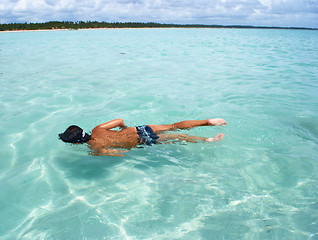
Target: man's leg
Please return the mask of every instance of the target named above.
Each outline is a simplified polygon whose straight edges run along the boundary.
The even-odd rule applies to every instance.
[[[156,132],[169,131],[179,129],[187,129],[200,126],[212,126],[219,125],[224,126],[226,125],[226,121],[224,119],[218,118],[214,118],[216,119],[197,120],[192,120],[182,121],[177,123],[164,125],[149,125],[156,134]]]
[[[200,137],[196,136],[192,136],[185,134],[171,134],[159,135],[159,137],[158,141],[160,142],[169,143],[169,140],[174,140],[190,142],[197,142],[201,141],[212,142],[216,142],[222,140],[224,136],[225,135],[221,133],[211,138]]]

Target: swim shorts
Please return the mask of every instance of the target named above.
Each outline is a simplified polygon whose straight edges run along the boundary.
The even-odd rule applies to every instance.
[[[136,127],[139,137],[138,142],[139,140],[140,144],[144,144],[149,145],[158,143],[157,142],[157,138],[158,140],[159,136],[153,132],[152,128],[146,125],[141,125],[143,126],[138,126]]]

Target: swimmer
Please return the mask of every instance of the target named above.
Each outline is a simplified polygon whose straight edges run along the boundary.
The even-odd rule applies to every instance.
[[[65,142],[73,143],[77,144],[82,143],[88,143],[93,155],[125,156],[123,153],[129,150],[119,150],[122,149],[128,149],[142,145],[148,145],[164,143],[171,143],[175,141],[198,142],[202,141],[209,142],[215,142],[223,139],[224,135],[221,133],[213,137],[209,138],[195,136],[191,136],[186,134],[167,134],[166,131],[172,131],[180,129],[188,129],[200,126],[224,126],[227,124],[225,120],[220,118],[213,118],[215,119],[197,120],[191,120],[183,121],[171,124],[161,125],[145,125],[134,127],[127,127],[122,119],[115,119],[99,125],[95,127],[90,135],[78,126],[73,125],[67,128],[64,133],[59,134],[60,139]],[[117,130],[113,128],[120,128]]]

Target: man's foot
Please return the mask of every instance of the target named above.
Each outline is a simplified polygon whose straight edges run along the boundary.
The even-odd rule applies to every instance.
[[[211,138],[207,138],[206,141],[209,142],[216,142],[222,140],[224,136],[225,135],[221,133]]]
[[[214,119],[209,119],[208,122],[209,125],[212,126],[218,125],[223,126],[227,125],[226,121],[224,119],[220,118],[216,118]]]

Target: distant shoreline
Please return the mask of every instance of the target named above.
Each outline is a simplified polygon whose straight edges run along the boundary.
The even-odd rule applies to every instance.
[[[277,27],[255,26],[233,25],[215,25],[193,24],[172,24],[150,23],[142,23],[134,22],[120,23],[94,22],[89,21],[87,22],[80,21],[76,22],[64,21],[62,22],[56,21],[52,22],[38,23],[18,23],[0,24],[0,32],[12,32],[35,31],[41,31],[64,30],[78,30],[101,29],[131,29],[154,28],[201,28],[224,29],[276,29],[299,30],[318,30],[318,28],[294,27]]]

